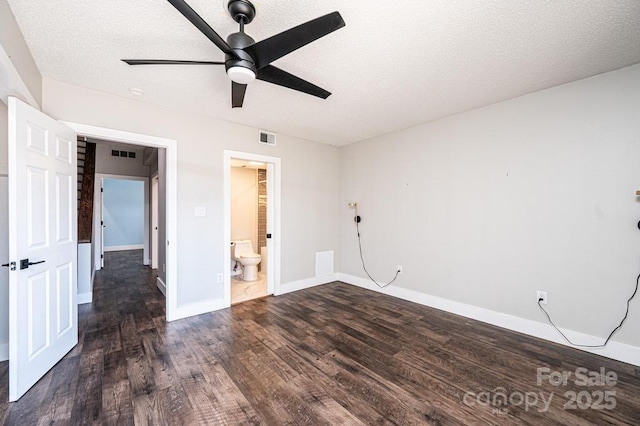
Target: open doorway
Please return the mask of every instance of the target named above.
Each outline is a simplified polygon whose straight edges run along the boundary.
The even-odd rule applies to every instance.
[[[225,151],[224,163],[225,209],[225,264],[229,266],[224,271],[225,296],[228,305],[244,301],[277,293],[280,281],[280,241],[279,237],[280,221],[279,209],[280,203],[280,158],[232,151]]]
[[[95,227],[101,231],[96,233],[97,245],[100,249],[100,268],[96,267],[97,270],[105,266],[105,252],[138,250],[142,252],[142,265],[150,265],[150,206],[149,179],[145,177],[112,175],[97,173],[96,178],[100,192],[100,208],[97,212]],[[100,159],[96,158],[98,168]]]
[[[262,162],[250,161],[235,159],[231,160],[230,182],[231,200],[230,208],[231,212],[231,304],[239,303],[268,295],[268,279],[267,219],[268,193],[267,164]]]
[[[165,295],[166,317],[167,321],[177,320],[189,314],[178,310],[177,299],[177,231],[177,140],[170,139],[77,123],[65,122],[67,126],[73,129],[77,134],[94,140],[109,141],[143,147],[157,148],[159,184],[158,183],[159,201],[158,216],[159,230],[158,241],[162,241],[158,248],[158,272],[157,285]]]

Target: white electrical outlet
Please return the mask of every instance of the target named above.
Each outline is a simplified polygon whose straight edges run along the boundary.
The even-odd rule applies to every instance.
[[[538,302],[538,301],[542,304],[548,304],[547,293],[548,292],[539,290],[537,292],[536,302]]]
[[[401,265],[397,265],[397,272],[398,270],[400,275],[401,274],[403,273],[403,266]]]
[[[218,273],[217,276],[217,283],[222,283],[224,279],[224,277],[223,273]]]

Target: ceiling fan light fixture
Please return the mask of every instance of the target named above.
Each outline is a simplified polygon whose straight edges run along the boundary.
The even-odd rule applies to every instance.
[[[250,83],[255,80],[256,74],[251,70],[247,68],[239,66],[233,66],[228,69],[227,73],[230,79],[234,82],[240,84],[246,84]]]

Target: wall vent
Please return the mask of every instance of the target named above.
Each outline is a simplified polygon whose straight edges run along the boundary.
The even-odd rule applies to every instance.
[[[262,143],[270,145],[276,145],[276,136],[275,134],[263,131],[259,131],[259,142]]]
[[[116,157],[135,158],[136,158],[136,153],[134,152],[123,151],[117,150],[111,150],[111,155]]]

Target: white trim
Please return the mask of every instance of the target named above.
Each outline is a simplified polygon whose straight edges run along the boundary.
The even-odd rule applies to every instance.
[[[77,303],[78,305],[83,304],[87,304],[92,303],[92,292],[90,292],[88,293],[78,294],[77,297]]]
[[[336,279],[343,282],[416,303],[445,311],[514,331],[515,331],[577,349],[635,365],[640,367],[640,347],[612,341],[604,348],[584,348],[572,346],[565,341],[551,325],[510,315],[410,290],[394,286],[379,288],[369,280],[343,273],[336,273]],[[573,341],[585,342],[583,344],[599,344],[604,340],[598,337],[560,328]]]
[[[175,313],[177,318],[185,318],[198,315],[203,314],[222,309],[230,307],[226,304],[224,299],[210,299],[210,300],[184,305],[177,307]]]
[[[5,361],[7,361],[9,358],[9,342],[0,344],[0,362]]]
[[[284,294],[301,290],[329,283],[337,280],[336,273],[324,275],[291,282],[281,284],[278,293],[275,293],[276,297]]]
[[[318,277],[315,277],[281,284],[279,287],[279,292],[274,294],[277,296],[329,283],[337,280],[336,274],[329,274]],[[212,299],[207,301],[195,303],[179,307],[178,312],[183,318],[187,317],[211,312],[227,308],[230,306],[223,299]],[[161,282],[158,278],[158,288]]]
[[[37,109],[40,110],[40,107],[12,62],[10,57],[0,44],[0,98],[4,103],[8,105],[8,97],[12,96],[16,97]]]
[[[109,246],[105,246],[104,249],[105,252],[118,251],[139,250],[144,249],[144,244],[133,244],[135,245],[131,245]],[[143,264],[148,265],[148,262]]]
[[[177,271],[177,250],[178,246],[177,235],[177,140],[158,137],[71,122],[62,122],[80,135],[100,139],[166,149],[166,203],[165,207],[166,237],[167,244],[165,264],[167,292],[166,297],[166,320],[171,321],[181,318],[177,313],[177,294],[178,290]]]
[[[268,252],[267,261],[267,294],[282,294],[280,269],[281,265],[281,158],[244,152],[225,150],[224,155],[223,169],[224,175],[223,181],[224,203],[224,232],[223,265],[224,283],[223,287],[224,301],[224,307],[229,307],[231,303],[231,271],[229,266],[231,257],[230,245],[231,240],[231,158],[262,162],[267,164],[267,191],[268,195],[267,204],[267,232],[272,234],[271,242],[267,241]]]
[[[166,298],[166,286],[165,284],[159,276],[157,278],[157,284],[156,282],[157,287]]]

